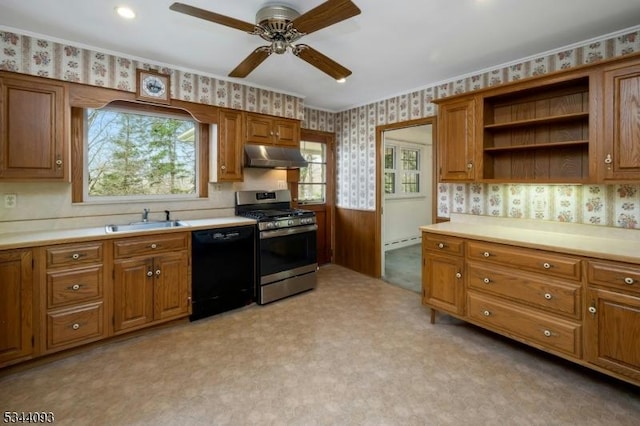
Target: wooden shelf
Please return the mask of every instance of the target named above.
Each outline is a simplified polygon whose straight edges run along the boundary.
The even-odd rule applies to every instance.
[[[488,153],[495,152],[513,151],[530,150],[567,147],[583,145],[588,145],[589,141],[587,140],[579,140],[575,141],[553,142],[547,143],[535,144],[519,145],[500,147],[490,147],[484,148],[484,151]]]
[[[501,129],[506,128],[529,127],[535,125],[542,125],[584,120],[588,120],[589,116],[588,112],[578,112],[580,113],[575,113],[546,117],[512,121],[503,123],[487,124],[483,127],[486,129]]]

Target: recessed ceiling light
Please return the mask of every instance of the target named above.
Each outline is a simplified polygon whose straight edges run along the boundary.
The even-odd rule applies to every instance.
[[[337,83],[341,83],[341,84],[346,82],[346,78],[341,78],[336,80]]]
[[[132,9],[128,8],[130,7],[121,6],[115,9],[119,16],[120,16],[127,19],[132,19],[136,16]]]

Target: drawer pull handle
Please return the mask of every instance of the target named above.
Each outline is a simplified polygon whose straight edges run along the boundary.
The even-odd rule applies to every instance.
[[[551,264],[547,263],[544,263],[543,266],[545,269],[549,269],[551,268]]]
[[[148,278],[149,277],[152,277],[153,275],[153,273],[150,269],[147,273]]]
[[[490,253],[486,251],[483,253],[483,255],[486,259],[487,258],[490,256]]]
[[[547,330],[544,330],[543,334],[545,335],[543,336],[550,337],[551,337],[552,334],[551,331]]]
[[[483,313],[483,315],[487,317],[491,315],[491,312],[487,310],[484,310]]]
[[[76,323],[72,325],[72,329],[74,330],[78,330],[80,328],[80,324]]]
[[[629,277],[625,277],[624,280],[625,284],[629,285],[633,285],[635,282],[635,280],[633,278]]]
[[[546,293],[545,292],[544,297],[546,300],[550,300],[552,299],[552,295],[550,293]]]
[[[462,274],[459,272],[458,271],[455,275],[455,277],[459,279],[460,278],[462,277]]]
[[[79,284],[76,284],[72,285],[72,286],[68,288],[73,291],[78,291],[81,287],[81,285]]]
[[[483,281],[485,284],[488,284],[492,281],[488,278],[484,278]]]
[[[447,246],[445,244],[441,242],[442,243],[437,244],[437,246],[439,249],[443,249]]]
[[[159,269],[155,271],[156,276],[159,276],[161,274],[161,270]]]
[[[71,258],[74,260],[78,260],[80,258],[80,254],[76,253],[72,254]]]
[[[153,243],[150,245],[151,250],[152,249],[156,249],[157,248],[157,244]]]

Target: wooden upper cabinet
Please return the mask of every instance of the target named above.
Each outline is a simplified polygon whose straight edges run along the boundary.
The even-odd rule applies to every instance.
[[[632,61],[605,68],[604,73],[604,101],[603,124],[604,134],[601,141],[602,145],[600,162],[599,167],[603,170],[602,181],[640,180],[640,58]]]
[[[447,182],[456,181],[472,181],[476,177],[474,164],[475,128],[476,99],[472,97],[441,103],[438,110],[438,153],[439,181]]]
[[[265,115],[252,113],[247,113],[245,126],[246,132],[246,137],[245,142],[248,143],[266,145],[299,146],[300,138],[300,122],[297,120],[273,117]]]
[[[69,172],[66,137],[69,133],[67,91],[64,83],[35,77],[0,72],[0,179],[25,180],[67,180]]]
[[[217,159],[217,164],[211,164],[212,176],[211,180],[216,182],[237,181],[243,181],[243,175],[242,163],[243,157],[243,127],[242,112],[231,110],[220,110],[218,126],[218,140],[217,155],[211,152],[212,160]]]

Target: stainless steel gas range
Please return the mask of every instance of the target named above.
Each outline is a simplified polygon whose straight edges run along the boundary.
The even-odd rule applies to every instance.
[[[316,288],[317,254],[317,226],[314,211],[291,208],[291,195],[289,190],[277,190],[275,191],[236,191],[236,215],[256,219],[258,223],[257,265],[258,273],[257,303],[264,304],[295,294]]]

